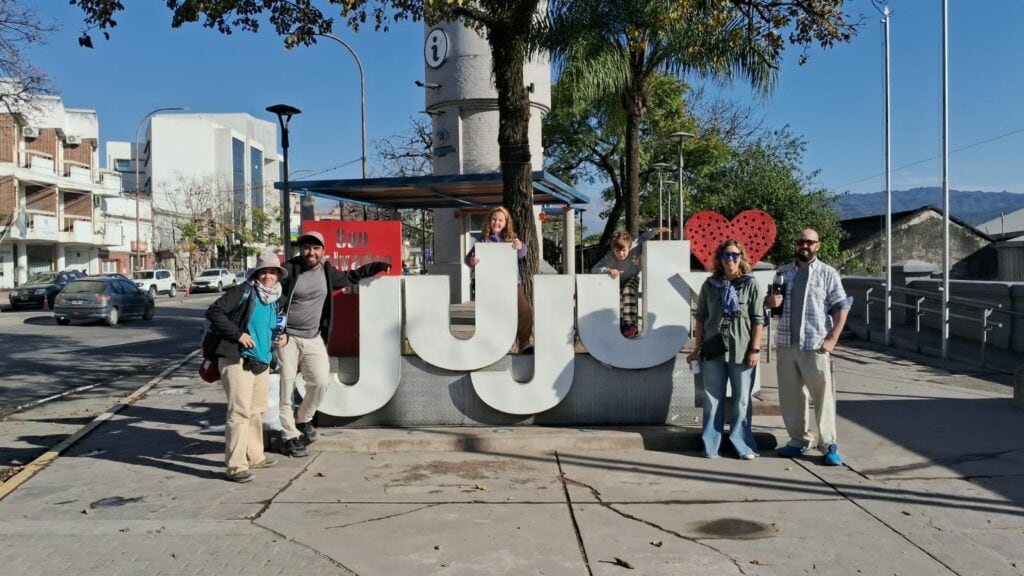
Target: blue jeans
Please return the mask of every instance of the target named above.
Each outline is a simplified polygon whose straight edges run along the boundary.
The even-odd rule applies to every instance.
[[[723,404],[726,396],[727,382],[731,383],[732,390],[731,403],[730,441],[740,456],[758,452],[753,435],[751,425],[752,410],[751,393],[754,373],[754,369],[742,364],[726,363],[723,359],[701,361],[701,368],[703,376],[703,426],[702,437],[706,457],[717,457],[724,429],[725,411]]]

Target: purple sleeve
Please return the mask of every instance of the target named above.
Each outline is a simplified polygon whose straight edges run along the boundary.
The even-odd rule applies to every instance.
[[[517,254],[519,259],[522,259],[526,257],[528,248],[527,247],[527,243],[520,238],[521,247]]]

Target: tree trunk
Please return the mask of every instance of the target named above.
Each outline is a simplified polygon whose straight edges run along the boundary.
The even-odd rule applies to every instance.
[[[610,243],[613,236],[624,211],[624,202],[622,196],[617,196],[611,209],[608,214],[605,227],[600,238],[600,246],[605,247],[610,247]]]
[[[532,168],[529,138],[530,104],[524,81],[524,68],[527,52],[526,46],[515,31],[529,25],[529,21],[536,9],[537,2],[526,1],[531,6],[518,8],[527,14],[525,21],[514,26],[504,27],[500,30],[490,29],[488,37],[492,53],[494,78],[498,96],[499,118],[498,144],[503,184],[503,204],[509,209],[517,235],[528,247],[528,256],[519,262],[525,292],[532,300],[532,277],[538,271],[539,257],[536,229],[533,216],[533,192],[531,172]]]
[[[637,112],[635,102],[627,101],[626,118],[626,165],[625,169],[626,179],[626,230],[635,238],[639,236],[639,223],[640,181],[639,176],[640,154],[640,116]]]

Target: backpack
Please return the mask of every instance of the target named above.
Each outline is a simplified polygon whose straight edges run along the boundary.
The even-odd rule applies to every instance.
[[[199,369],[200,376],[204,381],[212,383],[219,380],[219,372],[217,368],[217,359],[216,352],[221,340],[220,335],[214,330],[210,321],[206,318],[200,330],[200,338],[203,360]],[[228,315],[236,325],[241,321],[241,315],[250,296],[251,287],[247,287],[237,305]]]

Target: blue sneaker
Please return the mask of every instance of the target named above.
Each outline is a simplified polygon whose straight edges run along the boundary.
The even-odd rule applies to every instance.
[[[843,461],[838,451],[838,446],[834,443],[828,445],[827,450],[824,456],[824,464],[828,466],[842,466]]]
[[[786,445],[777,449],[777,454],[782,457],[791,458],[803,455],[807,449],[799,447],[790,445]]]

